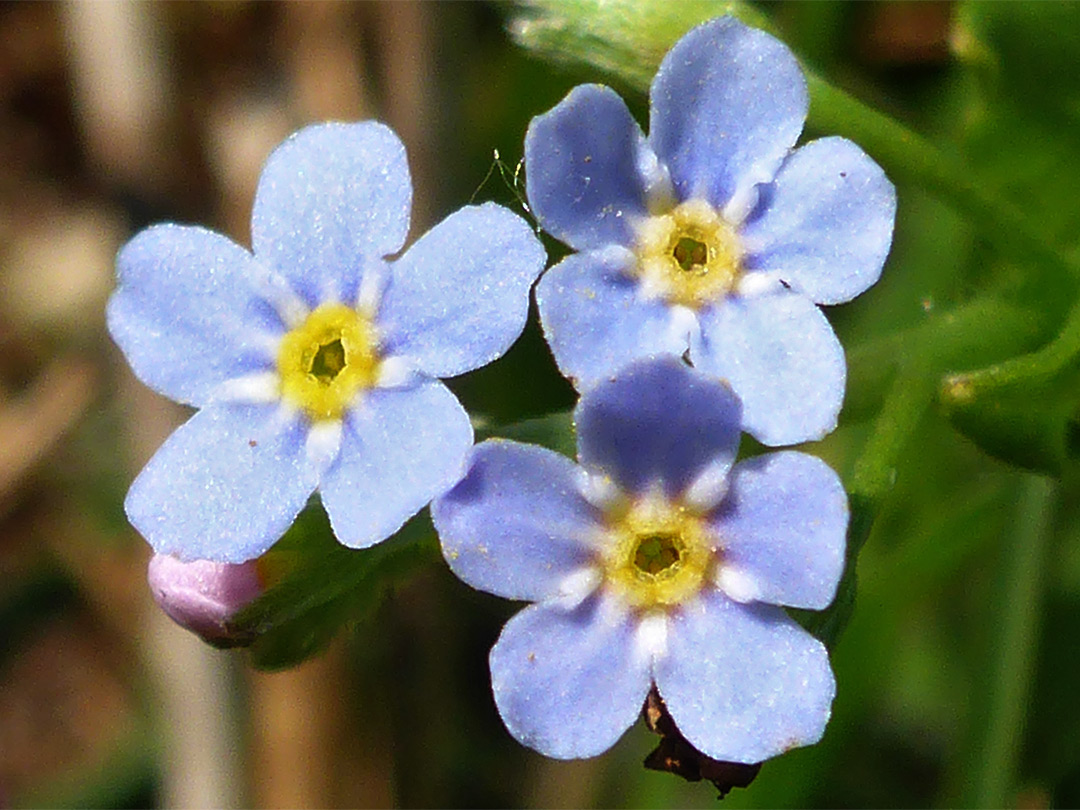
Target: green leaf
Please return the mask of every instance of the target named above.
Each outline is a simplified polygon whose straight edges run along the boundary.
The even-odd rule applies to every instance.
[[[303,511],[291,529],[260,562],[274,584],[257,600],[241,612],[232,623],[237,633],[249,633],[256,639],[249,648],[253,665],[262,669],[280,669],[293,666],[323,651],[339,630],[375,606],[394,584],[438,556],[438,544],[426,510],[413,518],[392,537],[368,549],[354,550],[341,545],[334,537],[321,504],[313,504]]]
[[[536,444],[558,452],[571,458],[576,458],[576,436],[572,409],[553,413],[540,417],[503,424],[484,424],[477,427],[477,440],[489,438],[502,438],[520,442]]]

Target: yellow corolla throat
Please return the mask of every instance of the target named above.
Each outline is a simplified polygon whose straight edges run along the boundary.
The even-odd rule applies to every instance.
[[[282,339],[278,353],[277,364],[282,398],[305,412],[312,421],[339,420],[345,411],[363,391],[373,386],[377,378],[380,360],[377,350],[375,329],[370,318],[363,313],[341,304],[324,304],[310,313],[303,322],[287,333]]]
[[[733,227],[711,206],[703,200],[690,200],[679,205],[667,213],[647,218],[637,226],[634,250],[637,258],[637,272],[642,281],[668,301],[695,309],[721,298],[734,289],[742,275],[742,252],[738,236]]]
[[[716,565],[716,540],[701,517],[684,506],[655,494],[635,500],[628,507],[608,516],[605,536],[601,544],[605,585],[632,607],[645,610],[656,607],[667,607],[680,604],[698,592]]]

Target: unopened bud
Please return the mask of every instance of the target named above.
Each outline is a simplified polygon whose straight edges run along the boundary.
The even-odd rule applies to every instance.
[[[181,626],[200,636],[205,641],[217,647],[243,646],[251,642],[255,636],[232,626],[232,618],[264,592],[264,586],[255,560],[239,564],[218,563],[201,560],[186,563],[171,555],[155,554],[148,566],[148,582],[155,600],[168,616]]]

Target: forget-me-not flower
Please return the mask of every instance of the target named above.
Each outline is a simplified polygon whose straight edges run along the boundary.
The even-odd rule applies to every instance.
[[[468,474],[454,489],[432,502],[432,514],[449,567],[470,586],[510,599],[535,602],[508,621],[489,658],[496,706],[511,733],[524,744],[556,758],[588,757],[605,751],[635,721],[653,684],[685,738],[706,755],[718,760],[753,763],[819,739],[829,717],[835,686],[825,647],[786,615],[781,605],[821,610],[832,601],[843,567],[848,508],[845,492],[836,474],[816,457],[788,450],[734,464],[740,435],[740,404],[728,386],[668,357],[638,361],[582,394],[576,413],[579,464],[541,447],[494,439],[476,446]]]
[[[819,139],[792,151],[808,111],[808,95],[800,67],[783,42],[726,16],[701,25],[682,37],[665,57],[651,86],[651,130],[646,138],[619,96],[603,85],[580,85],[552,110],[532,120],[525,141],[526,193],[543,228],[576,251],[547,273],[536,288],[543,328],[560,369],[583,391],[631,359],[663,353],[684,356],[707,374],[728,380],[744,404],[745,429],[767,445],[780,445],[820,438],[835,427],[842,400],[846,371],[843,350],[817,304],[836,304],[853,298],[877,281],[890,246],[895,212],[895,190],[878,165],[853,143],[837,136]]]
[[[167,223],[137,234],[118,254],[118,286],[108,305],[108,327],[139,378],[157,392],[200,409],[166,441],[133,483],[125,503],[128,518],[158,552],[235,564],[259,556],[282,535],[317,488],[337,538],[348,547],[365,547],[384,539],[462,475],[473,437],[469,417],[441,380],[484,365],[505,352],[524,327],[530,286],[543,268],[545,253],[526,222],[495,203],[465,207],[450,215],[397,258],[408,232],[412,190],[404,147],[392,130],[376,122],[314,125],[291,136],[270,155],[258,183],[252,218],[252,253],[209,229]]]

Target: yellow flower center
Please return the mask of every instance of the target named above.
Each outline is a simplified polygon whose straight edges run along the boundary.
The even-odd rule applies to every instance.
[[[716,563],[716,539],[700,516],[685,506],[654,493],[638,499],[608,515],[602,560],[605,583],[632,607],[643,610],[680,604],[699,591]]]
[[[373,386],[376,379],[380,361],[377,351],[375,330],[370,318],[364,314],[342,304],[324,304],[310,313],[304,322],[287,333],[281,341],[277,359],[281,396],[304,411],[312,421],[339,420],[345,411],[363,391]]]
[[[669,302],[697,309],[726,295],[734,289],[743,273],[741,263],[742,253],[737,234],[718,212],[703,200],[690,200],[679,205],[666,214],[649,217],[638,226],[636,236],[637,273]]]

